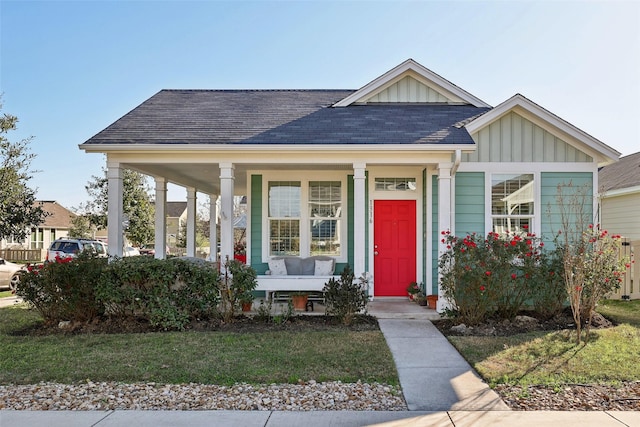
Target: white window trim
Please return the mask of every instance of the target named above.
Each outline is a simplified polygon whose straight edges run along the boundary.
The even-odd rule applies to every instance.
[[[340,219],[341,223],[340,230],[340,256],[332,256],[336,261],[341,263],[348,262],[348,220],[347,177],[350,173],[340,172],[313,172],[301,170],[282,172],[250,172],[254,174],[261,174],[263,182],[262,203],[262,262],[267,262],[274,257],[269,254],[269,214],[268,210],[269,198],[269,181],[289,181],[300,182],[301,186],[300,206],[301,212],[300,219],[300,257],[310,257],[310,219],[308,206],[309,200],[309,182],[314,181],[339,181],[341,185],[341,191],[342,209]]]
[[[533,175],[534,184],[533,188],[534,196],[534,215],[520,216],[521,218],[532,218],[529,232],[539,234],[541,229],[541,172],[528,169],[516,169],[506,168],[502,170],[489,171],[485,173],[485,213],[485,234],[493,231],[493,220],[494,216],[492,213],[492,179],[494,175],[525,174]],[[496,216],[501,217],[501,215]]]

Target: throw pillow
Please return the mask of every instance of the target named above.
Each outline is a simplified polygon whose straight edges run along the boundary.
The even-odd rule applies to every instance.
[[[328,276],[333,274],[334,270],[334,260],[315,260],[315,268],[314,275],[319,276]]]
[[[268,261],[269,269],[271,270],[271,274],[274,275],[287,275],[287,271],[284,259],[272,259]]]

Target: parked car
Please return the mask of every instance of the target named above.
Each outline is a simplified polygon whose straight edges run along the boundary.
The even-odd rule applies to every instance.
[[[103,242],[97,240],[83,239],[75,239],[66,238],[55,240],[47,251],[46,261],[51,262],[55,261],[56,256],[60,258],[72,258],[82,251],[86,251],[89,250],[94,252],[99,256],[104,257],[108,256],[107,245]]]
[[[141,254],[141,252],[136,248],[129,246],[125,246],[123,249],[123,257],[136,256],[142,255]]]
[[[11,290],[15,290],[20,281],[21,276],[26,270],[25,266],[23,265],[13,263],[0,258],[0,287],[12,289]]]
[[[155,244],[153,243],[149,243],[151,244],[146,244],[140,247],[139,251],[141,255],[149,255],[154,256],[155,254]],[[168,246],[166,246],[166,255],[170,255],[170,250]]]

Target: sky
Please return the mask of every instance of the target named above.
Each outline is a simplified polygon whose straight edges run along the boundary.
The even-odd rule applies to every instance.
[[[518,92],[625,155],[640,151],[640,1],[232,1],[64,1],[0,0],[0,86],[2,112],[19,117],[18,130],[6,135],[12,141],[32,136],[31,151],[37,155],[31,166],[38,171],[29,182],[40,200],[54,200],[73,210],[89,199],[84,186],[101,171],[106,159],[101,154],[86,154],[78,146],[162,89],[358,89],[410,57],[494,107]],[[169,193],[169,200],[185,200],[186,190],[173,186]]]

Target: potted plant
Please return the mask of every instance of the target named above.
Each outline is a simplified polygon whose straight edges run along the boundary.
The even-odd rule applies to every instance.
[[[231,260],[227,262],[227,269],[231,277],[228,291],[229,295],[229,305],[234,308],[241,306],[248,302],[249,310],[253,301],[253,296],[252,292],[257,286],[257,278],[256,271],[250,267],[237,260]]]
[[[436,309],[438,297],[437,293],[433,295],[427,295],[427,302],[428,308],[432,309]]]
[[[425,295],[420,291],[414,295],[414,300],[418,305],[422,306],[426,306],[427,304],[427,299]]]
[[[295,310],[302,311],[306,310],[306,306],[308,301],[308,293],[304,292],[296,292],[292,293],[292,302]]]
[[[419,284],[415,282],[411,282],[406,289],[410,300],[414,300],[415,295],[421,291],[421,288]]]
[[[248,291],[244,293],[239,297],[239,301],[243,312],[247,312],[251,311],[252,305],[254,300],[253,295],[250,291]]]

